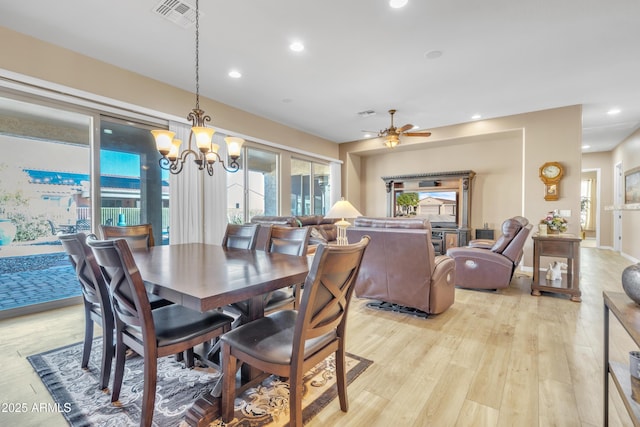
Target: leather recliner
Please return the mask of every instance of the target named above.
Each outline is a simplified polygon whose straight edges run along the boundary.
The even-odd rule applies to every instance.
[[[496,241],[478,240],[472,240],[467,247],[450,248],[446,254],[454,259],[456,272],[455,285],[462,288],[481,289],[499,289],[508,287],[515,271],[523,255],[523,249],[531,230],[532,226],[526,218],[518,216],[505,220],[502,225],[502,234]]]
[[[416,309],[432,314],[442,313],[453,304],[455,296],[454,279],[454,261],[446,255],[435,256],[435,250],[431,241],[431,226],[428,220],[422,219],[376,218],[359,217],[355,219],[354,226],[347,229],[347,236],[350,242],[357,242],[365,235],[370,235],[371,241],[364,256],[355,287],[356,297],[367,298]]]

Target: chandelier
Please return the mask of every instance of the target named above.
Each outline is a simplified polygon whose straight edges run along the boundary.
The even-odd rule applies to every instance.
[[[168,130],[152,130],[157,149],[161,155],[159,162],[161,168],[169,171],[173,174],[180,174],[189,156],[194,156],[194,161],[200,171],[206,169],[209,175],[213,177],[216,160],[227,172],[237,172],[240,167],[238,161],[244,139],[237,137],[226,137],[225,141],[227,145],[228,154],[231,161],[227,167],[218,152],[219,145],[211,142],[215,129],[206,127],[206,122],[211,122],[211,117],[202,110],[199,105],[199,1],[196,0],[195,30],[195,67],[196,99],[195,108],[188,114],[187,118],[192,124],[187,148],[180,152],[181,140],[174,138],[176,133]],[[194,137],[197,151],[192,148],[192,141]]]

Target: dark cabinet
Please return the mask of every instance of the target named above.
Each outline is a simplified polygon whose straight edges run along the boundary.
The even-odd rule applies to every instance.
[[[483,239],[494,240],[495,238],[494,230],[492,229],[476,229],[475,232],[475,239]]]
[[[436,228],[432,230],[432,241],[436,250],[436,253],[445,254],[448,249],[452,247],[460,247],[468,245],[470,238],[470,229],[454,228],[449,229],[445,228]]]

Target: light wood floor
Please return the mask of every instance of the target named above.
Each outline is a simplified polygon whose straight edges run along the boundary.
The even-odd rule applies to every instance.
[[[632,263],[612,251],[583,247],[581,284],[583,302],[576,303],[563,296],[548,294],[538,297],[529,296],[530,277],[521,274],[506,291],[490,292],[456,289],[456,303],[445,313],[425,320],[402,314],[376,311],[365,306],[366,301],[354,300],[349,320],[348,351],[373,360],[374,364],[348,388],[350,409],[347,415],[341,412],[337,401],[333,402],[312,420],[309,426],[531,426],[601,426],[603,421],[603,319],[602,290],[622,291],[620,280],[622,270]],[[52,403],[48,393],[24,356],[83,340],[83,318],[81,306],[74,306],[53,311],[0,322],[0,403]],[[49,412],[14,414],[0,412],[0,425],[42,426],[54,427],[67,425],[61,415]],[[628,364],[628,352],[636,347],[612,316],[611,358]],[[616,396],[612,386],[610,426],[631,426],[621,401]]]

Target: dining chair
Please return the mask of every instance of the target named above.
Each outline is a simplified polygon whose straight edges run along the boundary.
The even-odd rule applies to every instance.
[[[112,397],[112,402],[118,401],[123,381],[126,349],[130,349],[144,358],[144,384],[142,402],[141,426],[151,426],[153,416],[157,378],[157,359],[188,350],[196,345],[206,343],[230,330],[233,318],[218,311],[211,311],[202,313],[177,304],[162,307],[152,311],[142,277],[137,267],[129,246],[125,239],[107,240],[95,240],[90,238],[86,241],[91,248],[105,280],[109,287],[115,320],[116,342],[115,351],[116,355]]]
[[[302,416],[303,374],[333,353],[336,356],[336,379],[341,410],[347,413],[348,405],[346,385],[345,336],[348,309],[363,255],[370,240],[369,236],[363,236],[359,242],[351,245],[319,245],[310,270],[307,276],[299,310],[280,310],[236,328],[221,337],[223,377],[221,408],[222,421],[228,423],[233,419],[236,390],[236,370],[239,361],[250,365],[264,372],[288,378],[290,393],[289,400],[290,426],[302,426]]]
[[[267,237],[266,252],[280,253],[298,256],[306,256],[311,228],[309,227],[286,227],[274,225],[270,227]],[[302,284],[293,284],[290,287],[274,291],[266,294],[264,299],[265,305],[264,309],[265,313],[269,313],[290,306],[295,309],[298,306]],[[248,301],[242,301],[231,304],[230,309],[240,316],[233,325],[246,323],[249,319],[248,306]]]
[[[77,278],[81,286],[85,316],[85,334],[81,367],[87,369],[93,341],[94,323],[100,325],[103,332],[100,389],[107,389],[110,376],[112,361],[114,354],[114,317],[108,289],[91,248],[87,244],[87,235],[83,233],[75,233],[73,234],[59,234],[58,238],[75,270]],[[148,294],[149,300],[152,310],[171,304],[170,301],[160,298],[152,294]],[[193,366],[194,362],[189,350],[187,366]],[[96,235],[88,235],[94,239]],[[182,352],[178,357],[182,360]]]
[[[132,249],[145,249],[155,245],[152,228],[151,224],[145,224],[126,226],[110,226],[102,224],[100,226],[100,231],[103,239],[107,240],[116,239],[125,239],[129,244]]]
[[[258,232],[259,234],[260,224],[252,224],[248,223],[246,224],[227,224],[226,230],[222,242],[222,246],[229,248],[246,249],[254,250],[256,247]]]
[[[99,385],[100,389],[107,389],[108,385],[114,352],[113,334],[114,328],[114,317],[107,287],[91,249],[86,243],[87,236],[83,233],[58,235],[58,238],[70,261],[75,270],[77,278],[81,286],[85,316],[85,329],[83,351],[81,365],[82,369],[87,369],[93,341],[94,323],[98,324],[102,329],[103,333],[100,381]]]

